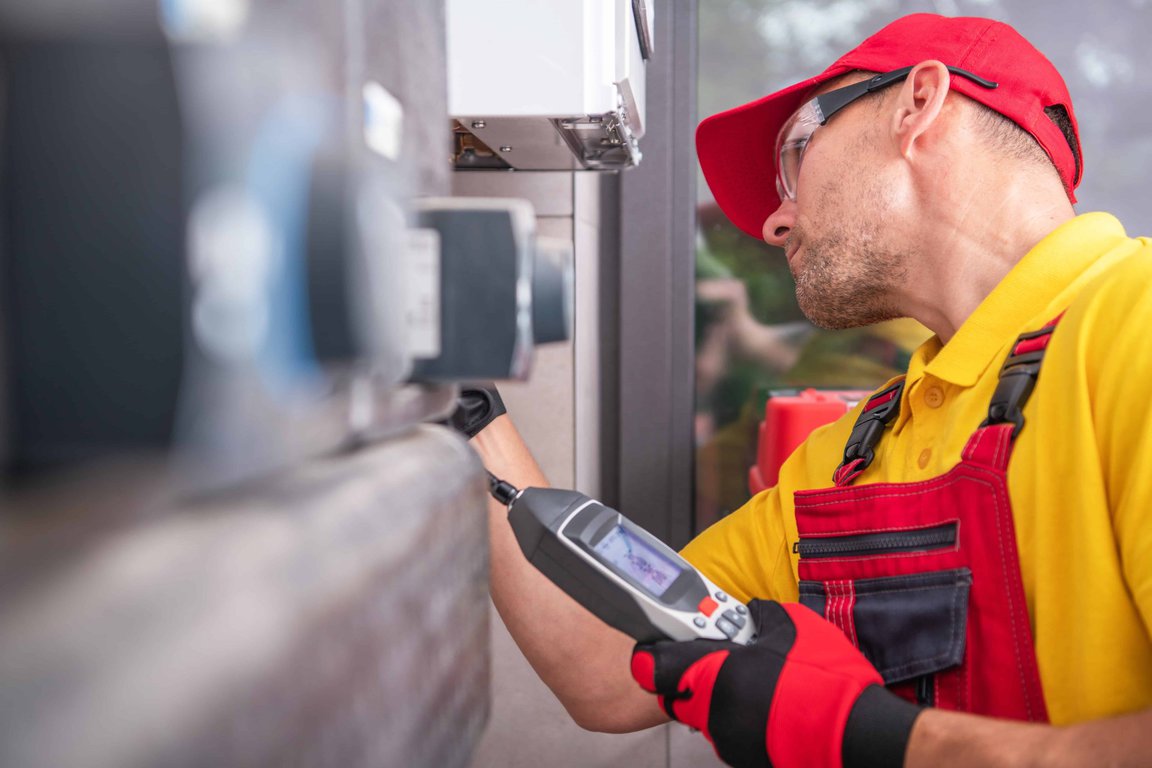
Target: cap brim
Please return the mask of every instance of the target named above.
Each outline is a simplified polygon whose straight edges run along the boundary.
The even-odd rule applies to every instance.
[[[699,161],[706,180],[718,205],[733,223],[748,235],[761,239],[764,220],[781,205],[776,186],[775,144],[778,133],[784,123],[803,103],[810,92],[819,85],[850,70],[833,67],[817,76],[800,82],[760,99],[712,116],[701,122],[695,135]]]

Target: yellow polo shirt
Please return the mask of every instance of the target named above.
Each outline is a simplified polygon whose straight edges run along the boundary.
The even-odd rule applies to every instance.
[[[877,446],[875,462],[855,483],[920,481],[943,474],[959,462],[962,447],[986,415],[1001,365],[1018,334],[1038,328],[1068,308],[1047,349],[1036,388],[1024,409],[1025,425],[1017,440],[1008,475],[1024,585],[1048,711],[1053,724],[1065,724],[1152,707],[1152,240],[1128,238],[1118,220],[1107,214],[1091,212],[1064,223],[1027,254],[966,321],[946,346],[933,336],[917,350],[910,364],[900,414]],[[815,432],[781,468],[779,483],[699,535],[682,554],[734,596],[796,601],[798,596],[797,558],[791,548],[798,538],[792,497],[796,490],[829,487],[857,411]]]

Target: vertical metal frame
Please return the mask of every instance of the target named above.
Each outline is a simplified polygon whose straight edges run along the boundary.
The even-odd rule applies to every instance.
[[[693,414],[694,400],[694,364],[695,158],[694,144],[697,56],[697,0],[656,0],[653,56],[647,63],[647,131],[640,145],[645,157],[638,167],[620,174],[619,330],[618,391],[619,458],[617,503],[626,514],[676,548],[691,539],[694,486]]]

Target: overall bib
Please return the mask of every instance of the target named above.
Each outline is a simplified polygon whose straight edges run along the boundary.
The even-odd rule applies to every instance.
[[[874,448],[899,409],[903,380],[870,397],[855,425],[832,488],[795,493],[801,602],[841,628],[877,669],[890,689],[910,700],[937,707],[1020,720],[1048,722],[1021,577],[1006,473],[1015,438],[1023,424],[1021,410],[1035,383],[1046,346],[1059,318],[1038,331],[1020,336],[1002,368],[987,420],[968,438],[960,463],[943,475],[923,482],[850,485],[872,461]]]

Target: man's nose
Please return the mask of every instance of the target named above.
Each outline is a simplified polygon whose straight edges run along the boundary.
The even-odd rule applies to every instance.
[[[792,200],[783,200],[778,208],[765,220],[762,230],[763,238],[767,243],[783,248],[794,224],[796,212],[796,203]]]

